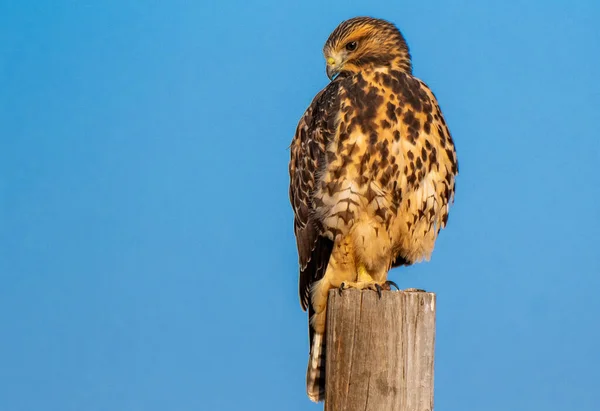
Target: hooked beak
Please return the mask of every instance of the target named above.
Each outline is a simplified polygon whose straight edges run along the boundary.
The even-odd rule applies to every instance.
[[[328,65],[326,69],[326,73],[329,79],[332,80],[334,79],[339,72],[339,71],[336,67]]]
[[[335,59],[332,57],[328,57],[327,60],[326,74],[330,80],[333,80],[338,73],[340,72],[339,67],[339,65],[336,65]]]

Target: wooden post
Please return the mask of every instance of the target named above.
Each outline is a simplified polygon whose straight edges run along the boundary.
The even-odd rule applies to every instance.
[[[435,326],[435,294],[418,291],[384,291],[380,300],[375,291],[348,289],[339,294],[337,290],[330,291],[327,310],[326,382],[325,411],[433,411],[433,381]]]

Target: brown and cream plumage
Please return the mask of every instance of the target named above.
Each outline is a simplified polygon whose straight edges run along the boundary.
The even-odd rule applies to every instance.
[[[323,400],[325,383],[325,317],[328,291],[332,288],[349,287],[378,289],[386,288],[388,271],[394,266],[409,265],[430,257],[438,233],[446,224],[453,197],[458,168],[454,144],[435,97],[425,83],[413,76],[410,54],[403,36],[393,24],[380,19],[357,17],[341,23],[331,34],[324,47],[328,75],[332,80],[314,99],[299,122],[291,147],[290,176],[290,198],[295,216],[294,225],[299,257],[300,273],[299,289],[302,308],[308,309],[311,349],[307,375],[307,393],[313,401]]]

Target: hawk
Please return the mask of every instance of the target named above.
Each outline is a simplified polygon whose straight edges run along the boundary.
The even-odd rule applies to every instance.
[[[449,207],[453,201],[458,164],[453,141],[434,94],[423,81],[413,76],[411,59],[406,41],[395,25],[384,20],[367,17],[357,17],[343,22],[331,33],[323,49],[330,83],[318,93],[300,120],[291,144],[289,195],[294,214],[294,226],[300,265],[299,290],[301,305],[309,314],[310,353],[307,374],[307,394],[315,403],[324,399],[325,377],[325,328],[328,291],[333,288],[374,289],[381,295],[381,289],[389,289],[388,272],[391,268],[430,259],[438,233],[447,223]]]

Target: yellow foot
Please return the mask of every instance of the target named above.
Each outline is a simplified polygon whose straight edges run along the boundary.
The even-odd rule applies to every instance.
[[[382,294],[382,290],[390,290],[389,286],[386,283],[388,282],[381,283],[381,284],[373,281],[371,282],[358,281],[356,282],[342,282],[339,288],[339,294],[341,294],[344,289],[353,288],[361,290],[365,290],[366,289],[376,291],[380,299]]]
[[[340,295],[344,289],[351,288],[359,289],[360,290],[369,289],[377,292],[380,299],[383,291],[382,290],[390,291],[392,285],[397,289],[399,289],[397,285],[394,282],[390,281],[377,282],[371,277],[364,266],[360,265],[358,268],[358,276],[357,281],[353,282],[343,282],[340,284],[339,291]]]

